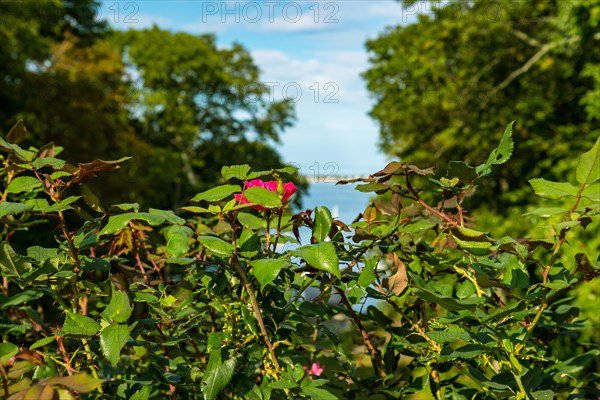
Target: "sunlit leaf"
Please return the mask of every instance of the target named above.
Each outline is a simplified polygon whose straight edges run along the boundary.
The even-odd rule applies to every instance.
[[[310,265],[320,270],[330,273],[336,277],[341,278],[341,274],[339,268],[339,262],[335,247],[331,242],[322,242],[317,244],[306,245],[292,251],[292,255],[303,258]]]
[[[100,346],[105,357],[112,365],[116,365],[120,358],[120,354],[121,350],[130,338],[130,331],[128,326],[124,324],[111,324],[103,329],[100,334]]]

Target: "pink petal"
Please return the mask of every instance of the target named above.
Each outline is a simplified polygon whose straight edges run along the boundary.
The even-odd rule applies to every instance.
[[[295,192],[296,194],[297,189],[293,182],[289,182],[284,184],[284,194],[283,192],[282,202],[284,202],[288,200]]]
[[[277,193],[278,185],[277,181],[270,181],[266,182],[263,182],[263,188],[264,188],[275,193]]]
[[[311,374],[316,376],[320,376],[324,370],[320,365],[319,363],[313,363],[311,366]]]
[[[244,184],[246,188],[258,186],[259,187],[264,187],[264,183],[263,181],[259,179],[255,179],[255,180],[248,181]]]

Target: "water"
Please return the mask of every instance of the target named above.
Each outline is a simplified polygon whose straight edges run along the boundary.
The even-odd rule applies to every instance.
[[[355,184],[341,185],[336,185],[333,183],[324,182],[320,183],[310,183],[308,195],[303,198],[303,209],[313,209],[318,206],[325,206],[331,211],[332,215],[348,225],[368,206],[370,198],[372,194],[368,193],[360,192],[354,189]]]
[[[309,209],[313,209],[319,206],[325,206],[330,210],[332,217],[336,218],[349,225],[355,220],[358,215],[362,213],[369,203],[371,194],[357,191],[354,188],[357,184],[339,185],[329,182],[310,183],[308,194],[303,199],[301,209],[294,211],[297,212]],[[299,231],[302,245],[310,243],[311,231],[308,227],[301,227]],[[314,213],[312,217],[314,220]]]

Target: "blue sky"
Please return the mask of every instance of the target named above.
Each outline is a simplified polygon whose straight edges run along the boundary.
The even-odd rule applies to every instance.
[[[286,162],[297,164],[305,175],[365,175],[381,169],[388,160],[377,148],[378,126],[367,114],[373,103],[359,74],[368,68],[368,57],[364,45],[367,39],[374,38],[388,26],[409,22],[414,17],[410,11],[404,11],[398,2],[389,0],[361,1],[357,0],[337,1],[185,1],[150,0],[133,2],[121,1],[104,1],[100,13],[117,29],[150,27],[155,24],[164,29],[194,33],[212,32],[217,35],[219,46],[226,47],[237,41],[248,49],[262,72],[261,79],[271,85],[275,99],[285,96],[296,100],[297,123],[284,133],[279,149]]]

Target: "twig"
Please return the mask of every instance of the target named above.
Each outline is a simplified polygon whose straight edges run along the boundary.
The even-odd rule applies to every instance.
[[[380,357],[367,332],[360,319],[356,314],[352,308],[352,306],[349,302],[343,290],[336,287],[336,290],[340,296],[342,302],[345,306],[348,312],[354,323],[359,330],[366,346],[370,353],[378,373],[381,378],[384,378],[388,375],[386,375],[383,362]]]
[[[440,217],[447,222],[456,227],[460,227],[459,223],[458,223],[449,217],[444,213],[439,211],[428,205],[425,201],[421,199],[417,192],[410,183],[408,176],[406,173],[406,180],[407,188],[411,193],[416,201],[420,204],[427,210],[432,213]]]
[[[532,56],[525,64],[513,72],[503,81],[491,90],[490,94],[485,99],[489,99],[496,95],[497,93],[505,88],[517,78],[528,71],[533,65],[547,53],[554,48],[564,44],[569,44],[581,39],[580,36],[573,36],[560,41],[547,43],[541,47],[539,51]],[[488,101],[484,101],[482,107],[486,105]]]

